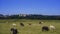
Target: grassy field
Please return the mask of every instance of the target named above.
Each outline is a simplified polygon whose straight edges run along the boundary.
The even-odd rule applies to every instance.
[[[11,19],[7,20],[0,20],[0,34],[10,34],[10,30],[13,26],[12,27],[12,23],[16,23],[17,24],[16,27],[18,29],[19,33],[17,34],[60,34],[60,20],[33,20],[21,19]],[[45,31],[47,32],[44,31],[43,33],[41,29],[43,25],[44,27],[44,25],[49,26],[51,24],[53,25],[57,28],[53,31],[51,30],[49,31]],[[23,22],[25,26],[23,27],[21,27],[19,23],[22,22]],[[44,23],[43,24],[39,24],[39,21],[43,21]],[[29,23],[33,24],[31,26],[27,24]]]

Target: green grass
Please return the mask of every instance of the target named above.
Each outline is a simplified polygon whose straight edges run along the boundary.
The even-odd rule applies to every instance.
[[[16,28],[18,29],[19,33],[17,34],[60,34],[60,20],[33,20],[21,19],[17,20],[19,19],[11,19],[7,20],[0,20],[0,34],[10,34],[10,30],[13,26],[12,27],[12,23],[16,23],[17,24]],[[46,31],[42,32],[41,30],[42,26],[46,25],[47,26],[51,25],[50,24],[54,25],[56,28],[56,30],[52,31],[51,30],[49,31],[44,32]],[[23,27],[21,27],[19,23],[22,22],[23,22],[25,26]],[[39,21],[43,21],[44,23],[43,24],[39,24]],[[27,24],[29,23],[33,24],[31,26]],[[8,23],[7,24],[7,22],[8,22]]]

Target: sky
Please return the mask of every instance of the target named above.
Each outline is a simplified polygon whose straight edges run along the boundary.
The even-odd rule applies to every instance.
[[[48,15],[60,15],[60,0],[0,0],[0,14],[8,15],[17,14],[35,14]]]

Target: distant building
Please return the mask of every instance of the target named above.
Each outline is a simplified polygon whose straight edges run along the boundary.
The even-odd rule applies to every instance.
[[[27,17],[26,16],[28,15],[26,14],[19,14],[19,16]]]

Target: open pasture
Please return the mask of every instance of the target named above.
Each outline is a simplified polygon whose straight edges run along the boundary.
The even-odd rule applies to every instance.
[[[11,34],[10,31],[10,30],[13,26],[11,25],[14,23],[16,23],[16,26],[15,26],[18,30],[19,33],[17,34],[60,34],[60,20],[35,20],[23,19],[8,19],[10,20],[7,19],[5,20],[0,20],[0,34]],[[51,24],[53,25],[57,28],[53,31],[52,30],[48,31],[42,31],[42,28],[41,30],[42,26],[47,25],[45,26],[49,26]],[[24,22],[24,27],[20,26],[21,21],[23,24]],[[42,24],[39,24],[40,21],[45,23]],[[31,25],[27,24],[30,23],[31,23]]]

